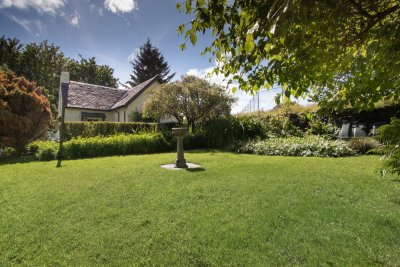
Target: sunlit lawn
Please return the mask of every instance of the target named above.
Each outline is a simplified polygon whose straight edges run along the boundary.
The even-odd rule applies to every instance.
[[[234,154],[222,152],[193,152],[185,155],[188,160],[202,165],[203,169],[195,171],[171,171],[160,168],[161,164],[172,162],[175,154],[114,157],[69,161],[65,161],[60,169],[54,168],[56,162],[0,163],[0,266],[18,264],[31,266],[44,265],[93,266],[100,265],[231,266],[307,265],[364,266],[369,265],[400,266],[400,179],[393,177],[382,178],[377,174],[378,158],[373,156],[335,159],[276,157]]]

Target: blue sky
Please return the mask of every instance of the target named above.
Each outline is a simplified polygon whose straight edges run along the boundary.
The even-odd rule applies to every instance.
[[[176,7],[177,0],[38,0],[0,0],[0,34],[9,37],[15,37],[25,43],[36,42],[47,40],[59,46],[66,56],[77,59],[79,54],[86,58],[95,56],[98,64],[106,64],[114,69],[114,75],[123,83],[129,80],[132,67],[129,61],[134,58],[139,48],[149,37],[154,45],[159,49],[170,66],[172,73],[176,72],[175,80],[181,76],[188,73],[200,76],[204,76],[213,69],[215,62],[209,62],[209,57],[200,56],[201,50],[213,40],[208,36],[199,36],[196,48],[188,43],[185,51],[180,51],[179,46],[184,40],[183,36],[178,36],[177,29],[180,24],[192,20],[189,16],[183,13],[179,13]],[[240,91],[234,94],[239,100],[233,108],[234,113],[240,111],[252,97]],[[214,76],[210,78],[212,82],[224,84],[223,77]],[[271,108],[275,104],[268,99],[268,103],[264,103],[266,109]],[[271,91],[271,96],[275,94]]]

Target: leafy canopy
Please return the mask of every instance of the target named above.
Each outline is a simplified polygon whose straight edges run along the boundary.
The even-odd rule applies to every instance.
[[[67,68],[70,74],[70,80],[76,81],[99,85],[107,86],[112,87],[118,87],[118,79],[113,76],[114,69],[111,68],[107,65],[98,65],[96,61],[95,57],[93,57],[86,59],[79,55],[80,59],[78,62],[78,60],[70,59],[67,64]]]
[[[50,104],[48,100],[43,94],[43,88],[36,85],[36,83],[27,81],[24,77],[16,77],[12,71],[3,71],[0,67],[0,147],[7,146],[14,147],[19,156],[28,143],[37,139],[44,135],[49,127],[51,115]]]
[[[191,22],[180,25],[178,31],[185,36],[185,43],[180,46],[183,50],[188,39],[195,46],[199,34],[212,34],[214,40],[201,54],[212,54],[220,63],[214,72],[234,76],[231,80],[238,82],[242,90],[254,92],[263,87],[270,88],[276,83],[283,85],[283,94],[287,99],[290,95],[297,97],[307,95],[312,96],[323,108],[338,109],[352,107],[360,110],[373,108],[373,104],[381,99],[391,99],[399,102],[400,94],[400,3],[396,0],[300,0],[224,0],[220,1],[186,0],[176,5],[178,9],[195,17]]]
[[[44,88],[44,93],[51,102],[52,110],[55,114],[58,101],[59,84],[60,80],[59,76],[63,66],[67,65],[70,72],[71,79],[76,81],[92,83],[100,85],[116,87],[118,80],[113,75],[113,69],[106,65],[97,65],[95,58],[84,59],[81,55],[79,61],[66,57],[58,45],[44,41],[37,43],[22,44],[19,39],[13,38],[13,39],[2,36],[0,39],[0,66],[4,65],[19,76],[23,76],[29,80],[34,81],[40,86]]]
[[[195,123],[212,119],[221,116],[230,115],[231,106],[235,100],[232,96],[228,94],[224,88],[218,85],[209,83],[207,80],[192,76],[183,76],[181,81],[165,84],[155,88],[151,91],[148,100],[144,103],[143,110],[143,116],[160,119],[166,116],[172,116],[181,126],[183,123],[183,118],[186,117],[189,125],[192,127],[192,131],[195,132]]]
[[[133,67],[133,72],[130,76],[132,80],[127,82],[130,86],[135,86],[148,80],[152,78],[157,75],[162,83],[166,83],[170,81],[174,77],[175,73],[169,75],[170,68],[162,55],[157,48],[152,45],[150,39],[146,39],[148,40],[140,47],[140,50],[135,60],[131,63]]]

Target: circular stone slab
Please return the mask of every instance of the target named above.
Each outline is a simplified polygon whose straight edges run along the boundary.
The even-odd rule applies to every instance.
[[[169,170],[179,170],[192,169],[196,169],[201,167],[202,166],[192,163],[186,163],[188,167],[186,168],[177,168],[174,163],[172,164],[161,165],[161,167]]]

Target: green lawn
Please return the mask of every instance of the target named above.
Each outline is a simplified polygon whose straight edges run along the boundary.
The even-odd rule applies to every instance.
[[[0,163],[0,266],[16,264],[27,265],[99,265],[232,266],[305,265],[364,266],[369,265],[400,266],[400,179],[393,176],[382,178],[377,173],[379,162],[378,157],[330,158],[301,158],[242,155],[220,152],[193,152],[185,154],[188,160],[202,165],[203,169],[196,171],[171,171],[160,168],[161,164],[169,163],[175,158],[174,154],[145,155],[65,161],[60,169],[54,168],[56,162]]]

